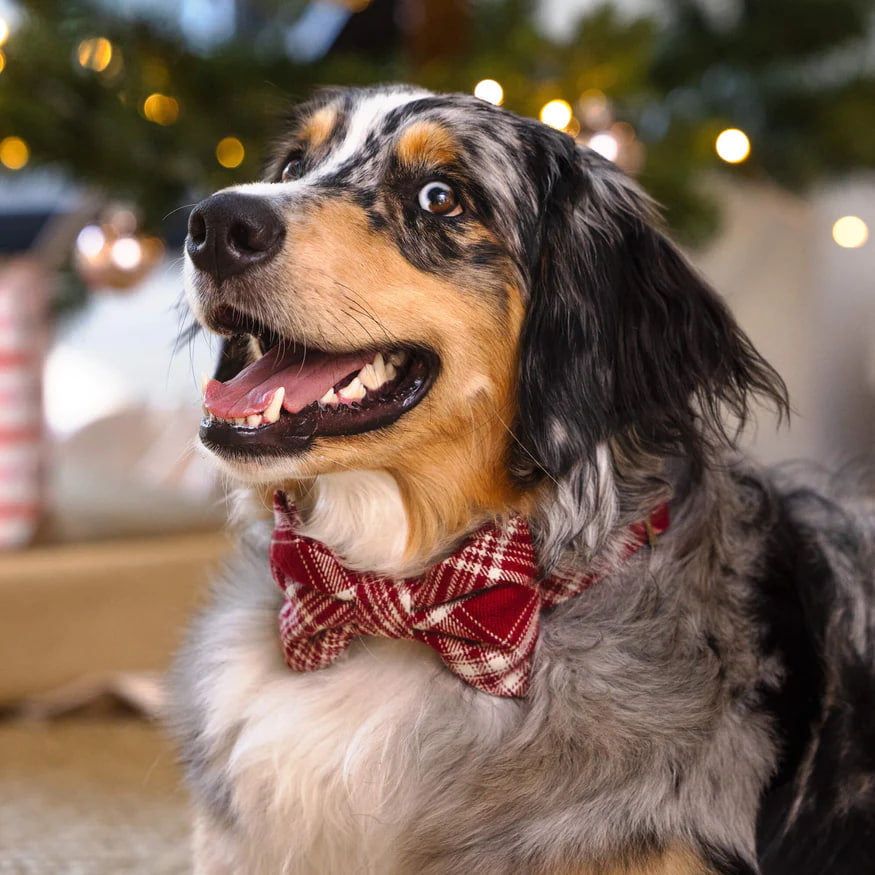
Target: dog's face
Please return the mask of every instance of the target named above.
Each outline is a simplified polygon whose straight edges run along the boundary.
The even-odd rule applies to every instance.
[[[474,440],[485,419],[512,426],[519,338],[524,315],[528,233],[537,225],[540,204],[530,182],[535,154],[524,155],[522,120],[469,96],[440,97],[405,88],[325,93],[299,109],[266,182],[227,189],[200,204],[191,215],[186,263],[187,289],[191,305],[204,326],[234,339],[237,354],[207,391],[201,440],[226,466],[249,478],[270,479],[305,476],[350,466],[377,468],[395,465],[402,456],[450,442],[465,432]]]
[[[454,489],[457,503],[500,511],[544,475],[557,483],[611,441],[625,441],[624,452],[699,452],[720,429],[717,407],[726,402],[744,417],[748,390],[765,392],[780,402],[781,387],[720,303],[652,224],[650,203],[618,169],[564,134],[466,95],[440,95],[398,87],[326,91],[298,109],[265,182],[225,189],[198,205],[190,217],[185,284],[191,305],[202,324],[228,338],[217,380],[207,387],[201,440],[228,470],[252,481],[276,482],[350,468],[385,469],[429,482],[430,494]]]

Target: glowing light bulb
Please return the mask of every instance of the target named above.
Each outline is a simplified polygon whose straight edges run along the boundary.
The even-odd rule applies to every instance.
[[[100,255],[106,243],[106,239],[104,234],[100,227],[96,225],[89,225],[82,228],[77,237],[76,246],[80,253],[88,259],[94,259]]]
[[[82,67],[99,72],[106,70],[112,60],[113,48],[109,40],[103,37],[96,37],[81,41],[78,46],[77,51],[78,62]]]
[[[132,237],[121,237],[112,244],[110,255],[113,262],[116,266],[124,270],[132,270],[139,266],[142,259],[142,247],[138,240]]]
[[[477,83],[473,92],[476,97],[495,105],[502,105],[504,94],[503,89],[500,83],[493,79],[484,79]]]
[[[619,144],[616,137],[611,133],[607,131],[600,131],[593,135],[588,143],[589,147],[606,158],[611,161],[615,161],[619,153]]]
[[[29,148],[24,140],[15,136],[9,136],[0,141],[0,162],[7,168],[11,170],[21,170],[27,163],[30,155]]]
[[[837,220],[833,225],[832,234],[834,241],[843,248],[858,248],[865,244],[868,238],[868,226],[860,217],[848,215]]]
[[[725,162],[734,164],[743,162],[750,155],[750,141],[746,134],[738,129],[731,128],[721,132],[715,142],[715,148],[718,155]]]
[[[217,145],[215,153],[218,162],[221,166],[231,169],[238,167],[243,162],[245,155],[245,151],[243,145],[240,140],[235,137],[225,137]]]
[[[572,109],[570,105],[567,101],[560,99],[555,99],[546,103],[541,109],[539,118],[542,122],[552,127],[563,130],[568,126],[572,118]]]

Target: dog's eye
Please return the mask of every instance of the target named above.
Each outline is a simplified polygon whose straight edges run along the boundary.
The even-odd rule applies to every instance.
[[[418,199],[419,204],[422,209],[436,215],[445,216],[456,216],[462,214],[462,208],[452,188],[443,182],[431,181],[422,187],[419,192]]]
[[[300,157],[292,156],[284,168],[281,175],[281,182],[287,182],[292,181],[300,178],[303,173],[303,161]]]

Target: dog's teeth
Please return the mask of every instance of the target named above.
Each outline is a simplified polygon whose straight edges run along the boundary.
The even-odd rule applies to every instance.
[[[321,399],[320,398],[318,403],[324,406],[337,406],[339,403],[339,399],[333,388],[330,388]]]
[[[271,423],[278,421],[285,393],[285,389],[282,385],[275,392],[271,401],[263,415],[264,422]]]
[[[358,378],[365,387],[366,389],[375,390],[383,383],[378,377],[376,370],[372,364],[367,364],[359,371]]]
[[[262,421],[262,414],[251,414],[253,415],[248,415],[245,419],[247,426],[251,427],[255,427],[261,425]]]
[[[389,362],[396,367],[401,367],[406,364],[408,353],[403,350],[394,353],[389,356]]]
[[[395,378],[397,372],[395,367],[390,361],[385,364],[385,377],[386,381],[390,381]]]
[[[372,367],[378,381],[378,385],[382,385],[386,380],[386,366],[382,354],[378,352],[373,360]]]
[[[206,393],[207,387],[210,381],[209,376],[204,372],[202,372],[201,377],[201,393],[203,397]]]
[[[235,417],[230,420],[234,424],[239,426],[244,425],[246,421],[246,417]]]
[[[348,385],[340,389],[338,393],[341,399],[349,401],[359,401],[365,397],[367,390],[358,377],[355,377]]]

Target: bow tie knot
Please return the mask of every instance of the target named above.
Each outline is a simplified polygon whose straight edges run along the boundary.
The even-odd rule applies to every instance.
[[[531,660],[538,636],[540,610],[583,590],[598,578],[582,577],[571,580],[552,577],[541,580],[528,526],[522,517],[514,517],[502,528],[490,524],[468,539],[457,552],[419,577],[399,580],[349,570],[326,545],[297,533],[301,526],[296,508],[281,491],[275,494],[275,527],[270,547],[270,563],[274,578],[287,597],[280,613],[281,638],[287,664],[296,671],[322,669],[338,659],[358,634],[420,641],[434,649],[448,668],[475,688],[499,696],[524,696],[528,689]],[[647,541],[644,523],[630,545],[629,554]]]

